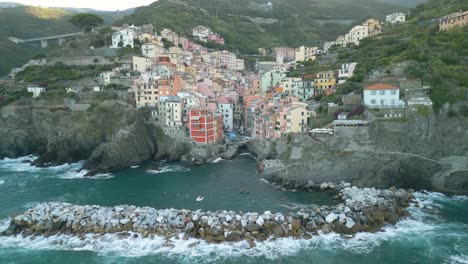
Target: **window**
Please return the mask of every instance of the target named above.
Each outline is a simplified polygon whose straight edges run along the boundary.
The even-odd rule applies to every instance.
[[[371,102],[372,105],[376,104],[376,100],[374,99],[372,99]]]
[[[374,90],[372,90],[371,93],[371,95],[376,95],[376,91]]]
[[[379,93],[379,95],[385,95],[385,90],[380,90]]]
[[[391,90],[391,95],[396,95],[396,90]]]

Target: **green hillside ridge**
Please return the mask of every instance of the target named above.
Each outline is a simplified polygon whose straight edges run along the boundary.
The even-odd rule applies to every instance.
[[[40,53],[46,53],[54,49],[54,45],[58,45],[54,41],[50,41],[49,48],[45,49],[40,48],[40,43],[26,43],[18,45],[8,40],[8,37],[27,38],[40,37],[59,34],[75,32],[81,30],[69,23],[68,20],[72,15],[76,13],[74,9],[52,8],[45,8],[30,6],[18,6],[16,7],[0,8],[0,56],[2,59],[0,62],[0,76],[6,75],[14,67],[20,66],[27,62],[33,55]],[[93,11],[104,18],[106,24],[110,24],[116,20],[124,16],[128,12],[115,12]]]
[[[381,1],[358,0],[354,1],[346,0],[314,1],[306,0],[293,0],[289,1],[279,0],[273,1],[273,8],[270,12],[258,6],[266,1],[240,0],[219,0],[177,1],[161,0],[148,6],[136,9],[134,13],[114,23],[119,26],[124,23],[133,24],[140,24],[151,23],[159,30],[166,27],[183,34],[190,35],[190,29],[195,26],[202,25],[210,27],[225,38],[227,49],[237,50],[245,54],[253,54],[261,47],[272,47],[281,45],[293,47],[304,45],[318,45],[348,31],[351,25],[333,23],[332,20],[353,20],[356,24],[372,16],[383,17],[390,12],[405,10],[405,7],[389,4]],[[280,20],[273,24],[256,24],[244,16],[273,18]]]

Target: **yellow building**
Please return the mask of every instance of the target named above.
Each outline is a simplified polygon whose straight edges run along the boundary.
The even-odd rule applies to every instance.
[[[335,71],[324,71],[322,72],[317,73],[315,80],[315,87],[316,89],[319,93],[330,88],[331,88],[335,87],[336,83]]]
[[[247,90],[246,88],[244,95],[248,96],[253,95],[255,95],[261,93],[261,80],[259,79],[254,79],[249,85]]]
[[[134,85],[132,86],[134,93],[135,100],[137,108],[146,107],[155,107],[159,104],[158,82],[158,78],[153,77],[148,74],[144,74],[138,78],[140,79],[135,80]]]
[[[378,20],[374,18],[371,18],[367,20],[362,24],[365,26],[367,26],[368,30],[368,36],[374,36],[379,34],[382,33],[382,27],[379,21],[380,20]]]
[[[286,129],[286,133],[300,133],[307,132],[308,120],[308,115],[307,104],[305,103],[294,102],[287,110]]]

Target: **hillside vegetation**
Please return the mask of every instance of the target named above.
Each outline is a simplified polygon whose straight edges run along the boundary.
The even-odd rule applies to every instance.
[[[448,102],[452,103],[458,101],[467,99],[468,89],[468,27],[458,28],[442,32],[438,30],[438,17],[463,9],[468,10],[468,2],[461,0],[431,0],[430,2],[420,5],[412,10],[412,15],[407,23],[387,29],[384,33],[377,37],[364,39],[358,47],[338,50],[340,62],[346,62],[355,61],[359,63],[358,67],[352,80],[346,87],[362,87],[359,83],[365,81],[366,76],[376,69],[382,69],[390,71],[396,64],[406,63],[405,77],[422,79],[424,83],[429,84],[432,88],[431,98],[436,109]],[[342,92],[349,92],[349,89],[342,89]]]
[[[376,0],[331,0],[327,1],[311,0],[273,0],[273,9],[268,9],[261,5],[267,1],[247,0],[217,0],[177,1],[161,0],[148,6],[136,9],[134,13],[116,22],[117,25],[125,23],[134,24],[152,23],[159,30],[165,27],[170,28],[179,33],[189,34],[192,27],[199,25],[208,26],[225,38],[227,48],[240,51],[245,54],[254,54],[259,47],[273,47],[279,45],[295,47],[302,45],[317,45],[327,40],[334,39],[337,35],[345,33],[352,26],[341,22],[348,19],[348,23],[356,24],[371,16],[382,17],[389,12],[406,9],[403,7]],[[256,24],[250,18],[255,17],[272,18],[278,21],[272,24]]]
[[[57,45],[56,41],[50,41],[50,48],[46,49],[40,48],[40,43],[28,43],[17,45],[7,39],[8,37],[27,38],[40,37],[59,34],[75,32],[79,31],[79,28],[69,23],[68,20],[72,15],[76,13],[73,9],[51,8],[45,8],[30,6],[17,6],[15,7],[0,8],[0,58],[0,76],[4,76],[9,72],[11,68],[23,65],[26,62],[34,55],[40,53],[46,53],[53,48],[54,45]],[[93,12],[102,16],[106,24],[109,24],[128,13],[124,13],[95,11]]]

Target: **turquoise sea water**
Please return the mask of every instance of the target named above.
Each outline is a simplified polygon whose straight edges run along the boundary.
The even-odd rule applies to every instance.
[[[165,239],[133,238],[121,239],[111,235],[97,238],[90,235],[83,239],[65,236],[25,238],[19,237],[0,237],[0,263],[206,263],[468,263],[468,197],[449,197],[436,193],[416,193],[417,199],[426,206],[422,208],[411,207],[412,218],[401,221],[396,227],[387,227],[384,232],[373,234],[359,234],[350,240],[335,234],[319,235],[310,240],[278,239],[256,244],[257,248],[249,249],[245,242],[215,245],[202,242],[196,247],[188,247],[197,240],[174,240],[175,248],[164,247]],[[317,204],[328,204],[335,203],[331,193],[288,192],[262,181],[255,172],[255,161],[250,155],[241,155],[237,159],[196,167],[189,167],[176,163],[159,163],[160,171],[146,171],[155,164],[148,164],[111,174],[101,175],[96,179],[83,178],[84,173],[76,172],[81,164],[74,164],[42,169],[21,162],[32,157],[9,160],[0,160],[0,219],[5,219],[41,202],[56,201],[77,204],[96,204],[106,206],[126,204],[159,208],[175,208],[213,210],[226,210],[287,212]],[[249,190],[250,194],[239,194],[240,187]],[[206,197],[201,203],[194,200],[199,196]]]

